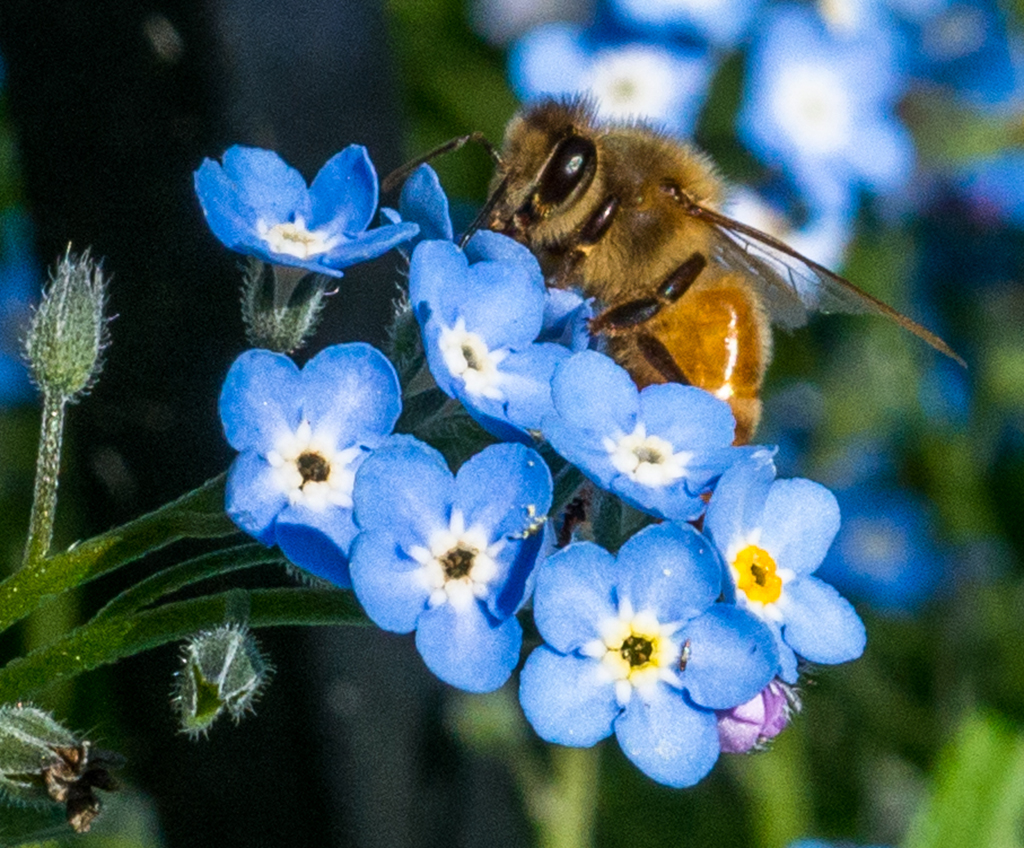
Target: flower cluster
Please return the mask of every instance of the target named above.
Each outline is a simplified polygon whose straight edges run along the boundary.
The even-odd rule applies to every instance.
[[[522,665],[518,696],[527,719],[542,738],[564,745],[589,746],[613,733],[626,756],[654,780],[673,786],[693,785],[711,769],[721,752],[750,751],[780,733],[799,704],[795,690],[803,661],[829,664],[857,658],[865,646],[864,628],[852,607],[814,574],[839,527],[838,507],[826,488],[806,480],[776,480],[771,448],[734,446],[735,423],[728,404],[702,389],[670,383],[638,389],[627,371],[597,349],[586,328],[592,307],[575,293],[548,291],[538,261],[527,248],[496,232],[478,231],[463,249],[453,240],[446,199],[434,173],[425,165],[408,179],[398,209],[382,210],[387,226],[409,238],[409,308],[420,330],[421,364],[444,395],[460,404],[496,442],[451,470],[444,454],[413,435],[393,432],[402,412],[403,382],[423,384],[425,373],[398,374],[383,352],[364,344],[332,345],[299,367],[285,355],[257,349],[244,352],[229,370],[219,405],[226,436],[239,453],[228,475],[227,511],[239,527],[316,577],[352,591],[376,625],[397,633],[412,633],[424,662],[440,679],[471,692],[502,687],[520,664],[527,608],[541,639]],[[262,151],[234,169],[237,193],[275,208],[284,166]],[[266,248],[267,217],[256,216],[224,243],[257,256],[308,268],[309,257]],[[572,498],[633,511],[635,532],[620,533],[591,515],[572,524],[565,509]],[[228,183],[196,178],[204,208],[240,207],[244,201],[220,194]],[[351,221],[358,216],[317,203],[312,221]],[[552,469],[565,479],[576,479],[555,504]],[[362,186],[376,186],[375,176],[360,163]],[[307,220],[278,210],[277,220]],[[342,162],[365,161],[346,152]]]

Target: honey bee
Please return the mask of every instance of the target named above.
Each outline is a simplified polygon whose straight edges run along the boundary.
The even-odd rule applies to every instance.
[[[476,224],[505,234],[528,246],[538,258],[549,286],[577,289],[596,300],[601,310],[590,322],[590,331],[605,338],[607,352],[628,370],[640,388],[656,383],[677,382],[697,386],[730,403],[736,420],[736,444],[751,440],[761,413],[760,391],[772,349],[772,323],[790,329],[804,324],[810,311],[879,314],[892,320],[963,365],[963,361],[941,339],[917,323],[769,235],[717,212],[724,198],[724,185],[710,160],[697,150],[642,123],[601,123],[592,104],[583,99],[542,101],[523,110],[509,122],[500,152],[492,152],[497,163],[490,194]],[[482,138],[476,134],[453,140],[439,152]]]

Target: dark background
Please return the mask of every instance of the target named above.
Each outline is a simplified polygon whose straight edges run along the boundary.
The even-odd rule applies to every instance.
[[[7,65],[8,108],[20,151],[25,205],[34,222],[36,255],[47,264],[66,249],[91,247],[111,275],[112,341],[101,380],[89,400],[70,411],[64,499],[57,544],[97,533],[174,498],[223,470],[232,458],[215,413],[218,389],[231,360],[246,347],[238,308],[239,256],[227,253],[208,231],[192,191],[192,173],[204,157],[217,157],[233,142],[274,148],[310,180],[324,161],[350,142],[365,144],[381,176],[401,162],[399,113],[382,9],[378,3],[331,0],[256,2],[225,0],[139,3],[134,0],[5,0],[0,6],[0,52]],[[167,846],[400,845],[491,845],[487,834],[504,833],[503,845],[525,839],[522,824],[498,798],[513,798],[502,771],[464,759],[434,731],[441,720],[442,689],[423,668],[410,641],[363,628],[272,632],[260,637],[278,671],[255,720],[216,727],[208,740],[192,742],[177,734],[169,704],[175,649],[160,650],[93,676],[73,694],[75,716],[98,740],[117,745],[130,761],[123,776],[155,800]],[[314,348],[351,338],[379,342],[395,291],[398,267],[393,256],[349,271],[329,306]],[[131,568],[130,580],[160,563]],[[111,583],[103,581],[95,596],[109,597]]]

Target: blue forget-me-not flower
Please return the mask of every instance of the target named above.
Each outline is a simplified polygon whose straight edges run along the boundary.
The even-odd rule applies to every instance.
[[[211,230],[227,248],[276,264],[292,266],[340,278],[345,267],[377,257],[416,235],[418,228],[414,223],[400,223],[367,230],[376,212],[378,189],[377,174],[363,146],[351,145],[329,159],[308,188],[302,175],[272,151],[235,145],[225,152],[222,165],[207,158],[194,174],[195,189]]]
[[[761,452],[725,472],[717,485],[706,514],[704,528],[723,557],[736,604],[765,620],[776,638],[782,666],[781,678],[788,683],[797,682],[797,655],[816,663],[832,664],[853,660],[862,654],[866,639],[865,627],[849,602],[828,584],[811,575],[821,564],[841,524],[836,499],[826,487],[805,479],[775,480],[775,466],[768,452]]]
[[[370,618],[384,629],[401,633],[416,631],[416,645],[427,666],[441,679],[466,691],[492,691],[505,683],[518,662],[523,631],[515,615],[532,588],[532,571],[545,543],[545,517],[551,504],[552,482],[548,467],[534,450],[514,443],[489,446],[462,465],[456,476],[451,474],[440,452],[411,437],[396,436],[362,465],[356,477],[355,516],[361,532],[353,544],[351,566],[353,589]]]
[[[703,496],[727,467],[749,453],[750,449],[733,447],[735,421],[728,405],[702,389],[673,383],[653,385],[639,391],[628,372],[609,358],[595,351],[582,351],[558,366],[552,381],[553,414],[545,418],[541,430],[556,451],[604,489],[641,510],[665,519],[693,520],[705,510]]]
[[[301,370],[285,355],[258,349],[246,351],[230,367],[218,405],[227,440],[240,453],[228,471],[226,511],[239,527],[266,545],[278,544],[291,561],[311,573],[345,588],[350,585],[346,555],[357,530],[352,518],[354,473],[367,454],[390,434],[401,411],[400,387],[393,366],[378,350],[361,342],[329,347],[312,358]]]
[[[760,692],[777,673],[778,658],[770,632],[757,618],[731,604],[716,603],[723,581],[719,561],[710,543],[689,525],[662,524],[643,529],[624,544],[616,557],[591,542],[574,543],[538,567],[533,619],[546,643],[531,653],[520,676],[520,701],[529,722],[544,740],[572,746],[589,747],[614,732],[625,755],[651,778],[678,788],[696,783],[711,769],[720,752],[716,710],[743,704]]]

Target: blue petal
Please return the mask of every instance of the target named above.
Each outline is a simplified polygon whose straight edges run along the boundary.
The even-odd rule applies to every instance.
[[[530,250],[522,244],[507,236],[490,230],[478,230],[466,245],[465,254],[471,264],[487,261],[505,262],[524,265],[532,269],[536,267],[539,274],[539,267],[536,259]]]
[[[290,562],[311,574],[344,589],[351,588],[351,581],[346,553],[356,532],[351,520],[350,511],[346,510],[347,517],[339,517],[338,523],[348,528],[348,543],[340,548],[335,538],[341,534],[336,530],[329,535],[311,524],[289,522],[283,517],[277,522],[275,535],[277,543]]]
[[[770,630],[752,614],[728,604],[715,604],[708,612],[688,623],[680,635],[690,642],[690,658],[680,676],[684,687],[697,705],[713,709],[728,709],[747,702],[762,690],[779,671],[779,659]]]
[[[664,519],[678,521],[693,521],[703,513],[706,505],[700,494],[709,489],[712,481],[721,471],[701,474],[693,477],[688,473],[671,484],[662,486],[649,486],[634,480],[616,469],[608,483],[608,488],[626,502],[643,511]],[[597,475],[591,475],[598,480],[605,464],[600,462]]]
[[[215,236],[229,249],[238,250],[251,244],[257,240],[255,235],[256,217],[253,211],[239,202],[236,190],[219,164],[206,158],[194,175],[194,187],[208,225]]]
[[[580,431],[580,439],[590,443],[596,440],[598,447],[603,437],[633,432],[640,406],[638,391],[628,373],[608,357],[593,351],[584,351],[574,355],[558,366],[552,381],[552,397],[557,413],[563,420],[566,426]]]
[[[323,229],[332,234],[353,236],[365,230],[371,222],[376,209],[378,192],[377,175],[365,148],[359,145],[350,145],[330,159],[321,169],[314,180],[309,191],[312,204],[312,216],[307,226],[311,230]]]
[[[418,619],[425,609],[430,594],[422,576],[420,564],[404,554],[392,535],[386,532],[364,532],[356,537],[351,547],[349,569],[353,590],[368,616],[383,629],[399,633],[408,633],[415,629]]]
[[[445,290],[438,308],[443,315],[464,317],[467,329],[480,333],[492,350],[506,347],[515,349],[525,347],[535,340],[542,328],[544,303],[544,283],[537,260],[530,254],[528,263],[521,259],[479,262],[470,266],[468,278],[463,285],[454,284]]]
[[[328,347],[308,362],[302,372],[304,401],[303,411],[315,434],[329,440],[338,448],[359,444],[375,446],[382,437],[390,433],[401,411],[401,389],[393,366],[383,354],[368,344],[352,343]]]
[[[679,691],[660,682],[651,701],[644,701],[635,694],[624,711],[615,721],[615,733],[623,752],[642,771],[657,782],[677,788],[693,785],[703,778],[715,764],[720,751],[715,712],[696,709],[690,706]]]
[[[813,662],[825,664],[837,664],[855,659],[862,654],[866,643],[866,632],[862,622],[850,603],[831,586],[813,577],[801,577],[785,586],[785,620],[783,634],[785,641],[800,655]]]
[[[421,241],[413,250],[409,272],[409,299],[422,326],[431,318],[445,288],[450,285],[465,285],[465,280],[468,276],[468,262],[464,254],[451,241]],[[424,314],[419,306],[428,302],[431,306],[429,314]],[[442,320],[447,320],[448,316],[442,316]]]
[[[759,545],[771,554],[779,568],[791,569],[798,575],[810,574],[821,564],[840,526],[839,507],[834,495],[822,485],[806,479],[778,480],[771,487],[765,504],[762,535]]]
[[[288,165],[273,151],[235,145],[228,149],[223,156],[223,170],[237,198],[238,208],[251,210],[253,230],[258,219],[271,226],[278,223],[294,221],[296,214],[308,219],[311,211],[309,195],[305,180],[299,172]]]
[[[678,449],[698,451],[728,446],[733,441],[735,424],[729,405],[704,390],[691,386],[670,383],[648,386],[640,392],[638,418],[645,423],[648,434],[657,435],[668,441]]]
[[[278,484],[275,471],[265,460],[252,451],[246,451],[238,455],[229,469],[226,484],[225,509],[228,515],[238,527],[267,546],[274,544],[274,523],[277,516],[288,504],[288,498]]]
[[[523,350],[512,353],[503,360],[498,367],[501,374],[501,390],[505,396],[505,414],[508,420],[517,427],[528,430],[539,430],[545,417],[553,412],[551,397],[551,379],[557,365],[569,357],[570,351],[562,346],[553,344],[532,344]]]
[[[441,186],[436,173],[429,165],[425,164],[415,170],[405,182],[400,197],[400,210],[402,219],[416,223],[420,226],[420,238],[425,239],[435,239],[451,241],[453,237],[453,229],[450,216],[448,200]]]
[[[369,456],[357,470],[353,495],[355,519],[362,531],[386,532],[404,549],[417,545],[429,547],[432,534],[450,529],[450,509],[455,497],[455,481],[440,452],[410,436],[394,436]]]
[[[311,270],[318,270],[324,273],[331,273],[331,269],[338,269],[374,259],[416,236],[418,232],[418,225],[411,223],[400,223],[365,231],[350,239],[343,239],[325,255],[317,258],[317,262]]]
[[[620,601],[628,598],[636,612],[652,611],[661,623],[686,621],[700,615],[714,603],[721,590],[721,567],[709,541],[688,525],[661,524],[646,527],[629,539],[620,549],[618,560]]]
[[[509,678],[518,661],[522,640],[522,629],[517,619],[512,617],[495,626],[479,604],[474,603],[459,612],[448,602],[423,612],[420,617],[416,634],[416,645],[427,666],[440,679],[463,690],[474,692],[490,692],[502,686]]]
[[[467,526],[482,525],[491,539],[519,535],[543,519],[550,508],[552,493],[552,479],[547,465],[536,451],[517,444],[490,445],[463,464],[456,477],[455,506],[463,511]]]
[[[219,400],[219,412],[228,442],[237,450],[254,450],[265,455],[274,448],[278,439],[295,431],[301,420],[301,380],[299,370],[288,357],[265,350],[255,349],[247,351],[238,357],[229,369]]]
[[[612,683],[595,660],[559,654],[542,645],[530,654],[520,674],[519,698],[525,716],[539,736],[549,742],[576,747],[589,747],[611,734],[614,719],[620,712]]]
[[[534,602],[534,620],[538,630],[546,642],[562,653],[570,653],[602,635],[599,628],[602,621],[618,616],[614,591],[618,572],[614,556],[593,543],[584,542],[572,544],[548,559],[537,569]]]
[[[737,463],[724,472],[715,489],[706,513],[704,528],[724,556],[731,546],[744,543],[754,531],[762,526],[764,506],[775,476],[775,469],[770,452],[764,451],[744,461]]]

